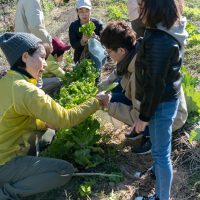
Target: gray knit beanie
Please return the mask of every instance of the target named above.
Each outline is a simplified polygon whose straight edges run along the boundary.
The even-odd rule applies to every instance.
[[[39,42],[41,42],[41,39],[38,38],[32,34],[26,33],[20,33],[22,32],[15,33],[11,32],[8,32],[4,33],[0,33],[0,46],[7,59],[11,67],[15,64],[18,59],[22,56],[22,54],[32,48],[36,48],[37,47]]]

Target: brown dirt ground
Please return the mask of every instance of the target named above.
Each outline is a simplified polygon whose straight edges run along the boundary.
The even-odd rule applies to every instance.
[[[136,194],[141,194],[146,195],[154,192],[154,182],[148,173],[140,179],[134,177],[134,172],[138,171],[143,171],[150,167],[152,162],[150,155],[142,156],[137,155],[131,152],[131,149],[139,143],[127,142],[125,139],[124,134],[130,129],[128,126],[119,124],[117,129],[111,123],[107,123],[102,134],[109,134],[110,140],[102,145],[105,151],[105,154],[114,156],[115,160],[114,165],[120,169],[124,177],[124,180],[118,183],[112,182],[106,179],[102,179],[98,178],[95,185],[92,188],[92,195],[87,199],[98,200],[102,199],[109,200],[129,200],[134,198]],[[191,188],[188,183],[188,178],[195,172],[191,166],[191,160],[189,160],[196,148],[195,146],[188,143],[187,134],[188,127],[187,127],[177,132],[174,136],[173,162],[174,162],[174,179],[172,189],[172,200],[195,200],[199,199],[197,196],[198,191]],[[46,17],[46,24],[47,28],[53,35],[61,38],[66,42],[68,42],[68,28],[71,22],[76,19],[76,14],[73,2],[69,2],[67,6],[55,8],[50,15]],[[85,180],[82,178],[73,178],[67,186],[50,192],[37,195],[29,198],[24,198],[27,200],[62,200],[67,199],[76,200],[78,191],[77,191],[79,183]],[[102,21],[106,22],[106,18],[103,5],[102,4],[102,9],[97,10],[93,10],[94,16],[100,16]],[[106,67],[103,76],[104,77],[110,72],[110,68]],[[99,166],[95,171],[102,172],[103,167]],[[112,168],[113,166],[113,161],[110,161]],[[196,158],[194,156],[193,162]],[[115,120],[115,126],[117,124]]]

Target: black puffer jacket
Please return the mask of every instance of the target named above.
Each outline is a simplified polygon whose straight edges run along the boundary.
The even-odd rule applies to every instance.
[[[181,85],[181,79],[180,68],[182,64],[182,57],[181,48],[177,40],[166,32],[156,29],[147,29],[140,49],[137,57],[135,66],[136,70],[136,97],[141,103],[140,110],[140,114],[139,118],[143,121],[148,122],[155,111],[159,103],[179,98],[179,94]]]

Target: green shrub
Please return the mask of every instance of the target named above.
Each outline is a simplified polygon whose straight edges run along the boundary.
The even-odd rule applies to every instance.
[[[185,7],[184,9],[184,13],[187,17],[197,21],[200,20],[200,9],[198,8],[193,8]]]
[[[54,5],[52,1],[48,0],[42,0],[42,4],[43,10],[45,14],[50,13],[50,11],[52,11],[54,7]]]
[[[185,53],[184,64],[188,70],[189,68],[195,70],[199,73],[200,73],[200,42],[199,44],[191,45],[193,44],[188,44],[187,48],[185,49]]]
[[[195,34],[199,33],[198,30],[197,26],[192,23],[193,22],[188,21],[186,27],[187,33],[188,31],[189,37],[190,37]]]
[[[199,83],[199,79],[197,78],[192,77],[185,67],[182,67],[182,73],[183,77],[182,84],[184,91],[187,105],[188,113],[188,121],[193,123],[199,121],[200,111],[200,91],[199,91],[195,88]]]
[[[117,3],[113,5],[110,5],[107,10],[107,15],[110,21],[111,20],[128,20],[128,17],[127,12],[128,14],[127,5],[124,3]]]
[[[200,139],[200,128],[197,128],[191,131],[189,140],[190,142],[195,141],[199,141]]]
[[[196,34],[195,34],[191,36],[188,40],[189,44],[196,45],[196,44],[200,44],[200,33]]]
[[[185,0],[186,6],[192,8],[200,8],[200,1],[198,0]]]

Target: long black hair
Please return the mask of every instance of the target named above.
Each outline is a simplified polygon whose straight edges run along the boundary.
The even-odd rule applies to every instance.
[[[162,25],[168,29],[172,27],[174,23],[178,21],[180,18],[182,14],[183,10],[183,4],[184,4],[183,0],[141,0],[140,7],[140,13],[139,17],[146,25],[150,27],[155,28],[158,23],[162,23]]]

